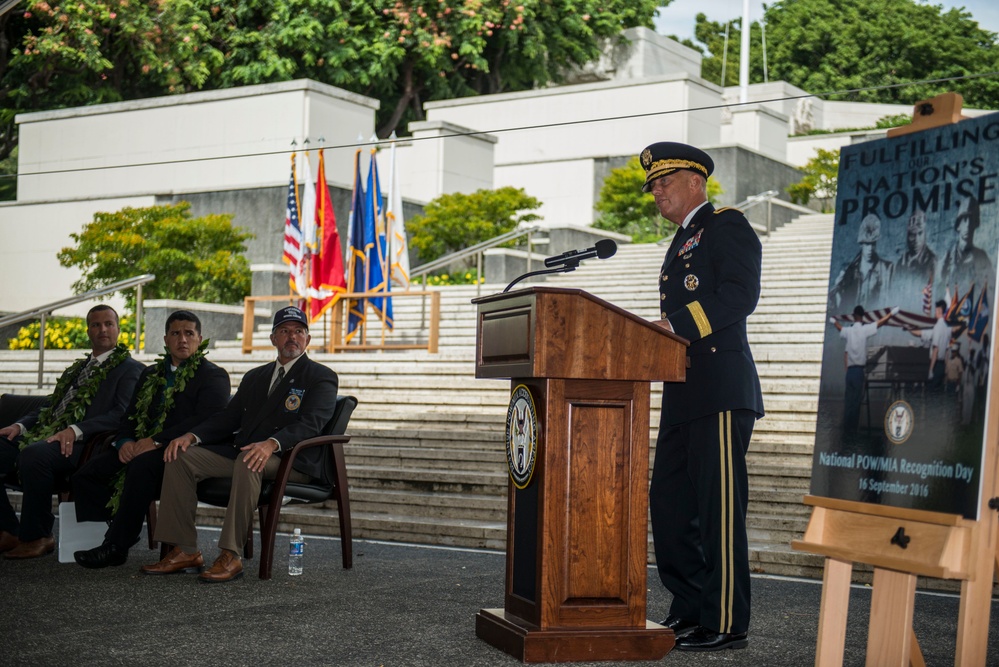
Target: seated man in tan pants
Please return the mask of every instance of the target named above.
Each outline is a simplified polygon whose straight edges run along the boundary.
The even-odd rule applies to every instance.
[[[291,306],[275,313],[271,338],[279,356],[276,361],[248,371],[228,407],[168,444],[163,457],[166,463],[155,539],[175,546],[160,562],[142,567],[142,572],[150,575],[197,571],[205,563],[197,545],[196,514],[198,481],[213,477],[232,477],[232,487],[219,542],[220,552],[212,567],[200,574],[201,582],[227,582],[242,576],[241,557],[258,500],[262,478],[275,478],[282,453],[302,440],[319,435],[333,414],[339,381],[334,371],[309,359],[305,353],[309,342],[308,321],[302,310]],[[303,482],[321,475],[322,453],[317,447],[296,458],[290,479]]]

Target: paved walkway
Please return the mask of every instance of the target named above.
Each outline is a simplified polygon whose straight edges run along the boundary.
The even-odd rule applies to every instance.
[[[307,536],[305,574],[294,578],[286,575],[285,536],[280,536],[273,580],[265,582],[257,579],[255,558],[243,579],[224,585],[201,585],[192,575],[140,576],[138,566],[157,560],[158,553],[136,546],[127,565],[95,572],[71,564],[60,564],[55,555],[25,562],[0,561],[0,595],[5,609],[0,618],[0,663],[6,666],[167,665],[330,665],[341,667],[487,667],[521,664],[475,637],[474,616],[481,607],[502,607],[504,558],[500,553],[357,541],[353,570],[340,568],[338,540]],[[763,577],[753,579],[753,612],[749,649],[711,654],[669,653],[661,664],[682,666],[734,665],[802,667],[813,664],[821,586],[817,582]],[[916,600],[915,629],[929,666],[953,665],[958,603],[956,596],[920,593]],[[870,592],[857,587],[852,591],[845,665],[864,665]],[[669,598],[649,569],[649,618],[663,618]],[[993,601],[988,665],[999,665],[999,602]],[[199,538],[207,560],[214,559],[218,531],[202,530]],[[645,665],[649,662],[580,663],[576,665]]]

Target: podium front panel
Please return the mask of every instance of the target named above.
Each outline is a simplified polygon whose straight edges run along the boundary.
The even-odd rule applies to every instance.
[[[545,427],[543,435],[539,434],[539,462],[530,486],[519,490],[511,484],[507,611],[543,628],[566,627],[644,627],[648,456],[648,385],[644,383],[543,380],[516,380],[530,387]]]

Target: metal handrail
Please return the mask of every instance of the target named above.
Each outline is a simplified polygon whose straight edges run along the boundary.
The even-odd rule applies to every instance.
[[[5,316],[0,318],[0,327],[38,318],[40,322],[39,339],[39,351],[37,388],[43,388],[43,373],[45,342],[45,332],[46,320],[56,310],[109,294],[127,289],[136,288],[136,317],[135,328],[136,352],[141,347],[142,299],[142,286],[155,279],[155,274],[144,274],[121,281],[78,295],[40,306],[36,308]]]
[[[749,197],[731,207],[745,211],[764,203],[768,205],[766,227],[756,224],[750,221],[750,225],[755,229],[768,235],[771,231],[772,224],[770,207],[774,205],[805,214],[818,214],[819,212],[813,209],[776,198],[781,194],[776,190],[769,190]],[[672,239],[672,234],[657,241],[657,245],[664,245]]]
[[[411,270],[410,277],[411,283],[417,276],[424,276],[429,273],[471,256],[477,256],[477,274],[480,278],[483,272],[482,259],[484,251],[498,246],[511,240],[527,235],[527,270],[530,271],[533,252],[533,234],[542,230],[542,226],[532,226],[527,228],[517,229],[461,250],[449,254],[427,263],[421,265]],[[481,281],[477,284],[481,285]]]

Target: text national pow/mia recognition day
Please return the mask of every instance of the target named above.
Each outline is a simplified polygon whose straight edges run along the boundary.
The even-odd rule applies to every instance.
[[[938,128],[844,147],[841,153],[811,489],[812,495],[954,514],[977,520],[991,361],[999,234],[999,114],[991,114]]]

